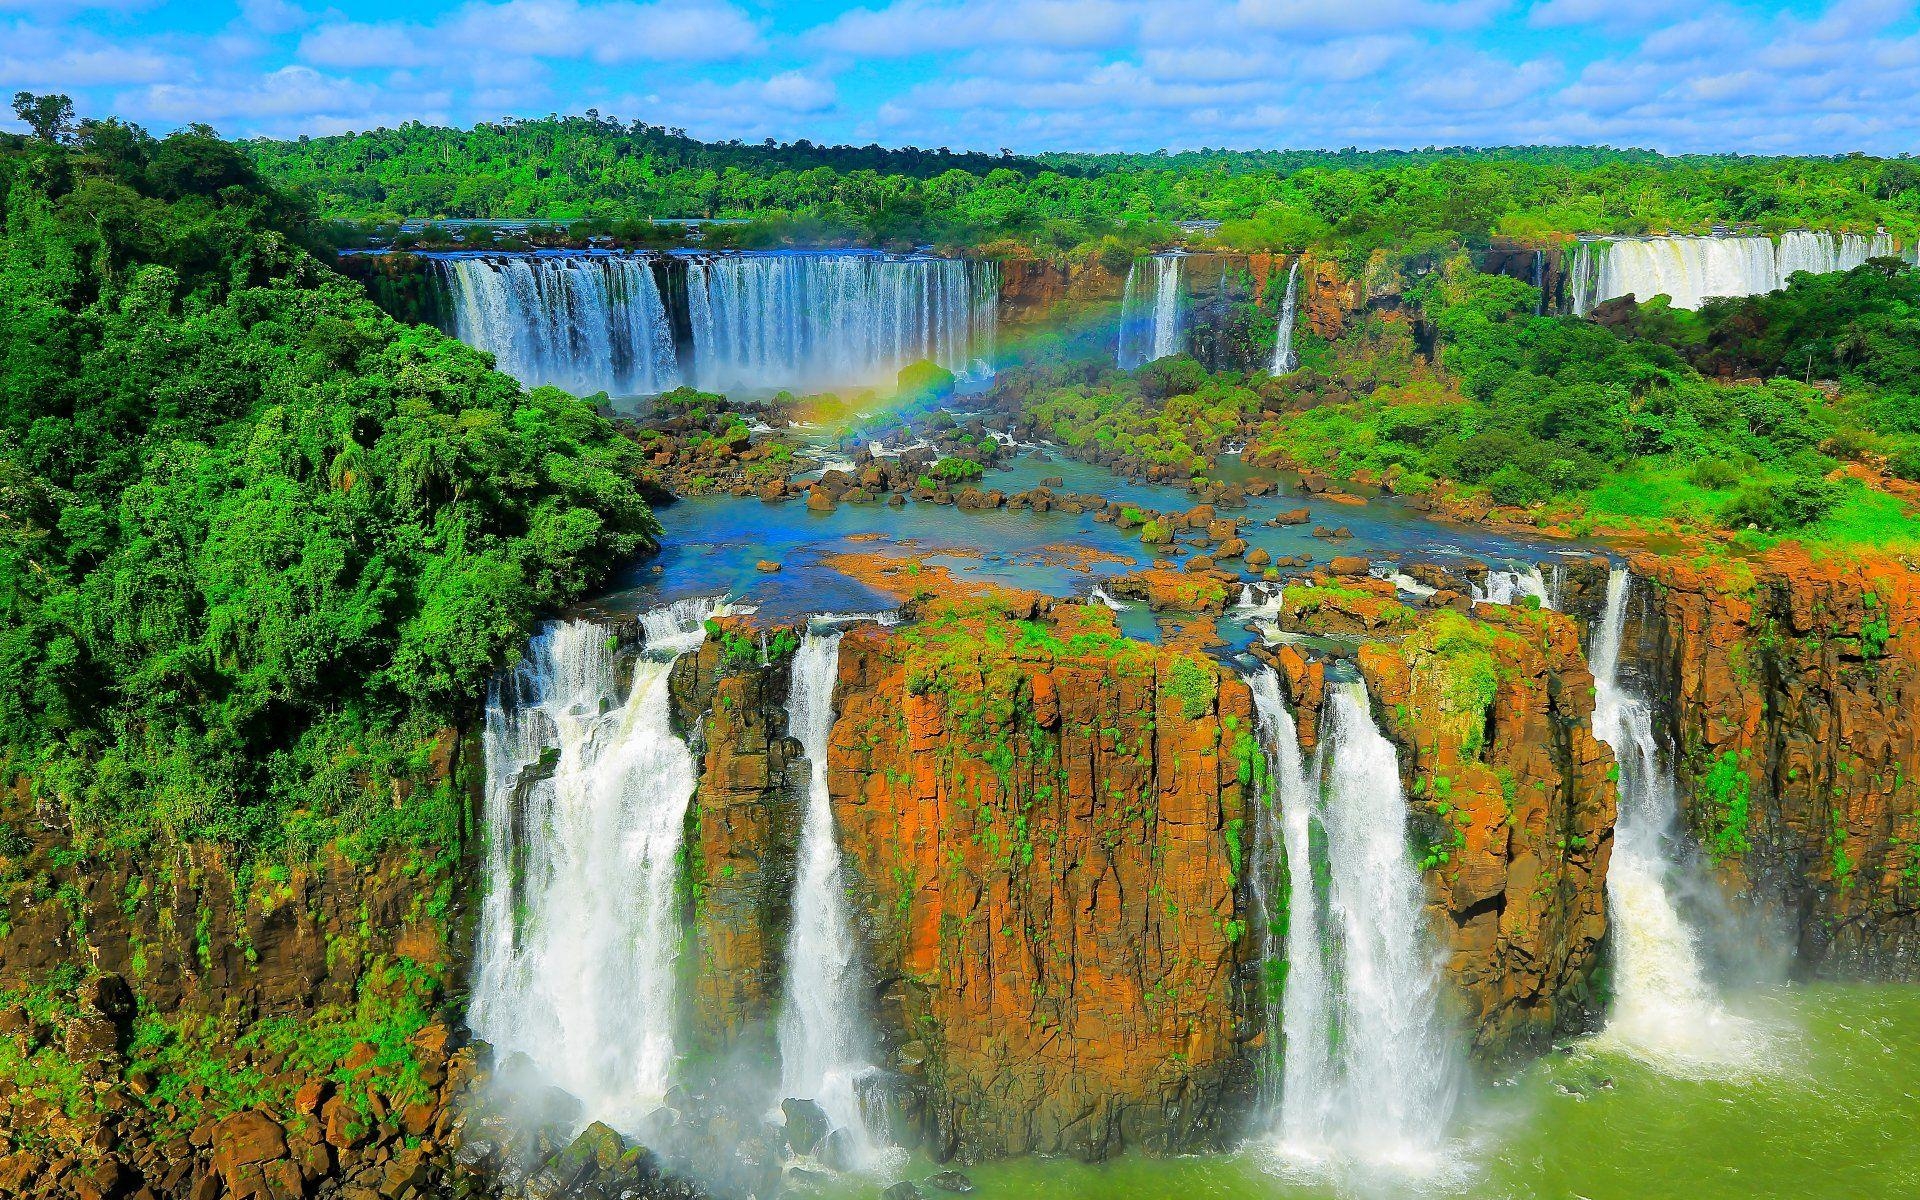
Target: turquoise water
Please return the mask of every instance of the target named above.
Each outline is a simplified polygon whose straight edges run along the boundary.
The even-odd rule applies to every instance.
[[[843,504],[831,512],[812,512],[797,500],[779,504],[721,496],[685,498],[658,510],[666,544],[660,555],[638,564],[600,606],[635,610],[691,595],[726,593],[757,604],[773,620],[816,611],[849,611],[891,607],[892,601],[826,567],[823,558],[854,550],[958,552],[936,560],[963,580],[1020,587],[1058,596],[1086,594],[1098,579],[1147,566],[1154,556],[1133,536],[1084,514],[998,510],[969,512],[910,500],[902,509],[877,504]],[[1241,536],[1276,558],[1304,554],[1321,563],[1336,555],[1444,560],[1471,557],[1496,565],[1540,562],[1560,553],[1593,553],[1588,548],[1436,522],[1389,497],[1360,505],[1338,504],[1288,488],[1276,495],[1250,498],[1246,508],[1220,512],[1242,521]],[[1088,493],[1164,511],[1184,511],[1196,503],[1183,489],[1126,479],[1104,468],[1068,461],[1032,462],[1023,454],[1015,466],[990,472],[980,486],[1014,493],[1060,477],[1056,492]],[[1301,507],[1311,510],[1308,525],[1269,528],[1260,524],[1277,513]],[[1354,537],[1331,542],[1311,536],[1314,525],[1349,528]],[[1056,553],[1062,547],[1078,548],[1102,560],[1090,565]],[[755,565],[763,559],[781,563],[779,574],[762,574]],[[1230,461],[1222,467],[1243,476],[1257,474]]]
[[[1142,1200],[1326,1200],[1337,1197],[1456,1197],[1483,1200],[1899,1200],[1920,1196],[1920,987],[1824,984],[1785,987],[1744,995],[1738,1006],[1771,1029],[1767,1059],[1728,1079],[1681,1079],[1661,1074],[1624,1056],[1579,1047],[1476,1091],[1450,1154],[1427,1175],[1359,1177],[1326,1170],[1298,1170],[1258,1143],[1230,1155],[1156,1160],[1132,1157],[1097,1166],[1033,1159],[967,1168],[979,1200]],[[847,1200],[879,1194],[877,1186],[841,1190]]]

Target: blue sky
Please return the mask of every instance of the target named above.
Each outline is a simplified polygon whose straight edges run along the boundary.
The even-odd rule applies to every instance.
[[[1855,0],[1770,5],[1723,0],[988,0],[868,0],[864,3],[786,4],[739,0],[0,0],[0,90],[68,91],[83,115],[121,114],[160,132],[200,119],[229,135],[331,133],[415,119],[445,124],[593,109],[718,137],[774,137],[1020,151],[1602,142],[1677,151],[1811,152],[1920,150],[1920,26],[1913,3]]]

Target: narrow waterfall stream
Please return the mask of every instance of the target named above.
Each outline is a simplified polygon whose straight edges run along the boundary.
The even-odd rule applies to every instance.
[[[1332,1077],[1330,981],[1325,960],[1324,917],[1314,884],[1312,824],[1320,787],[1320,761],[1317,756],[1310,774],[1299,746],[1297,727],[1284,703],[1276,673],[1270,667],[1248,675],[1268,769],[1256,806],[1255,867],[1252,882],[1255,921],[1262,936],[1262,983],[1270,1050],[1261,1095],[1270,1125],[1284,1146],[1313,1145],[1325,1139],[1336,1083]]]
[[[1603,618],[1593,632],[1589,661],[1595,680],[1594,734],[1613,748],[1619,765],[1619,801],[1607,893],[1615,956],[1615,995],[1604,1039],[1661,1068],[1681,1074],[1739,1068],[1759,1051],[1763,1032],[1752,1023],[1727,1011],[1704,971],[1696,936],[1676,904],[1674,882],[1685,866],[1675,852],[1677,808],[1674,776],[1656,744],[1651,706],[1622,682],[1619,660],[1632,579],[1625,568],[1615,568],[1610,575]]]
[[[827,755],[842,634],[809,632],[793,659],[788,730],[803,745],[809,769],[809,788],[801,835],[792,922],[787,949],[787,993],[778,1023],[782,1098],[814,1099],[825,1112],[837,1136],[844,1137],[843,1162],[855,1171],[876,1171],[892,1166],[896,1158],[868,1127],[859,1090],[861,1077],[873,1070],[873,1043],[860,986],[860,959],[851,915],[847,910],[840,852],[827,782]]]
[[[1270,367],[1270,374],[1279,375],[1292,371],[1297,365],[1297,358],[1292,348],[1297,312],[1297,287],[1300,259],[1296,258],[1290,267],[1282,305],[1277,323],[1275,348]]]
[[[1151,264],[1152,283],[1145,283],[1141,260],[1136,260],[1130,268],[1124,287],[1120,319],[1120,334],[1116,361],[1119,368],[1130,370],[1146,363],[1182,352],[1185,348],[1181,292],[1183,255],[1176,253],[1155,254],[1144,261]]]
[[[1374,724],[1364,688],[1358,682],[1330,686],[1320,760],[1309,771],[1294,739],[1294,727],[1270,672],[1251,680],[1269,763],[1271,805],[1262,804],[1255,845],[1285,853],[1284,971],[1278,1019],[1282,1040],[1278,1106],[1270,1124],[1279,1153],[1288,1164],[1421,1174],[1439,1169],[1449,1120],[1462,1083],[1459,1052],[1439,1012],[1440,961],[1425,927],[1425,886],[1407,845],[1407,809],[1394,748]],[[1280,920],[1270,881],[1255,887],[1270,940]]]
[[[556,622],[534,638],[520,666],[492,689],[485,727],[487,882],[469,1024],[502,1058],[523,1052],[550,1081],[583,1101],[581,1124],[597,1119],[632,1133],[668,1090],[675,1058],[678,854],[697,773],[690,748],[671,728],[669,678],[675,658],[697,644],[712,602],[649,614],[645,628],[667,634],[632,665],[631,683],[623,689],[608,629],[587,621]]]

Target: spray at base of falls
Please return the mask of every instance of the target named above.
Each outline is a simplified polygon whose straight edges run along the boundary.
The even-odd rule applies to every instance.
[[[1296,258],[1289,270],[1281,311],[1277,320],[1275,348],[1270,367],[1270,373],[1277,376],[1292,371],[1298,364],[1292,347],[1297,311],[1297,283],[1300,259]]]
[[[667,636],[632,665],[632,683],[622,695],[608,630],[585,620],[552,624],[532,641],[523,662],[492,689],[485,726],[487,882],[469,1024],[502,1057],[523,1052],[553,1084],[582,1100],[581,1125],[597,1119],[632,1135],[668,1090],[676,1056],[679,850],[697,773],[689,746],[671,729],[669,681],[674,658],[700,643],[702,621],[721,607],[707,600],[648,614],[643,627]],[[551,774],[539,775],[551,753]]]
[[[1675,780],[1655,741],[1651,706],[1624,686],[1620,677],[1620,652],[1632,579],[1623,567],[1610,573],[1604,617],[1593,633],[1589,662],[1595,681],[1594,733],[1615,751],[1619,769],[1619,805],[1606,889],[1616,964],[1613,1008],[1601,1040],[1675,1075],[1716,1074],[1750,1068],[1762,1057],[1768,1037],[1763,1027],[1727,1011],[1703,969],[1695,934],[1675,903],[1675,879],[1687,866],[1672,851],[1677,812]]]
[[[827,757],[841,634],[809,632],[792,660],[789,732],[802,743],[809,768],[809,788],[800,842],[792,927],[787,948],[787,993],[778,1024],[782,1098],[812,1099],[822,1106],[834,1130],[846,1138],[845,1162],[855,1171],[870,1172],[895,1168],[904,1157],[881,1144],[869,1129],[859,1089],[862,1078],[873,1071],[872,1037],[864,1010],[858,948],[846,900],[842,866],[827,781]]]
[[[1285,852],[1287,956],[1278,1024],[1283,1041],[1277,1108],[1270,1126],[1274,1148],[1288,1169],[1429,1175],[1443,1169],[1447,1128],[1463,1080],[1458,1048],[1440,1013],[1440,960],[1425,928],[1425,884],[1406,846],[1407,810],[1394,749],[1374,723],[1360,683],[1333,685],[1323,714],[1325,739],[1313,770],[1306,769],[1271,671],[1250,680],[1269,760],[1270,790],[1256,829],[1256,898],[1270,922],[1274,849]]]
[[[1120,369],[1131,370],[1152,361],[1179,353],[1185,349],[1181,291],[1183,256],[1176,253],[1153,255],[1145,261],[1152,263],[1151,297],[1140,283],[1141,265],[1139,259],[1130,267],[1123,291],[1116,362]]]

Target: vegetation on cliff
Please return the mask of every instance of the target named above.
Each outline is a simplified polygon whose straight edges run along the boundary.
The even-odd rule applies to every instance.
[[[314,847],[344,833],[365,853],[397,834],[442,833],[458,816],[455,801],[397,803],[404,784],[432,783],[431,735],[472,710],[491,675],[519,649],[537,612],[575,598],[658,533],[633,479],[637,452],[586,404],[548,388],[526,394],[479,354],[427,328],[400,326],[307,253],[301,206],[257,178],[248,157],[199,126],[156,141],[132,125],[83,121],[67,143],[0,137],[0,612],[0,763],[31,778],[39,796],[126,838],[212,839],[249,848]]]

